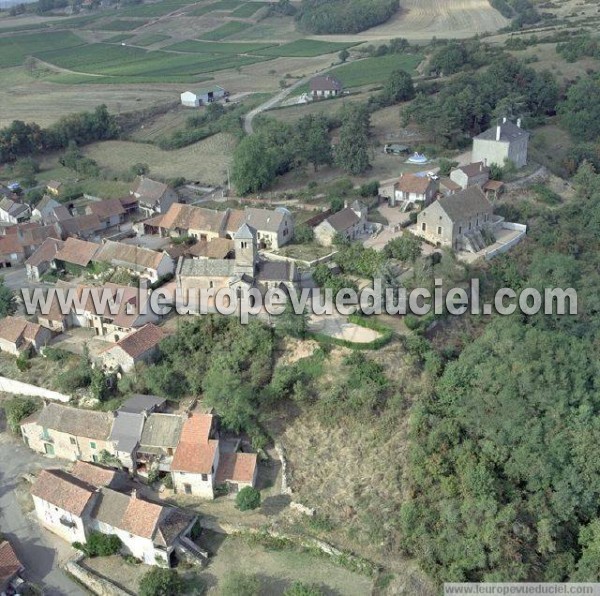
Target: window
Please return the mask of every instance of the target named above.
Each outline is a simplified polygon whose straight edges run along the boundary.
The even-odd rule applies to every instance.
[[[98,463],[99,459],[97,455],[94,454],[92,457],[92,459],[94,463]]]
[[[437,228],[437,234],[440,235],[442,234],[442,228],[443,227],[439,226]]]
[[[186,484],[182,485],[184,486],[184,490],[185,494],[192,494],[192,489],[191,485],[186,483]]]
[[[208,481],[208,475],[206,474],[202,474],[201,477],[204,482]]]
[[[72,445],[76,445],[76,439],[74,437],[70,437],[70,442]]]
[[[422,223],[421,225],[422,229],[422,231],[426,231],[426,223]]]
[[[458,231],[459,234],[462,234],[462,226],[459,226]]]
[[[90,442],[90,448],[92,449],[96,449],[97,447],[95,442]]]
[[[214,288],[214,283],[211,279],[211,281],[209,281],[209,288]]]

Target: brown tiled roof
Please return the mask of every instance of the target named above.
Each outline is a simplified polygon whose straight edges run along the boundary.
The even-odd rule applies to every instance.
[[[171,468],[172,470],[200,474],[210,474],[218,447],[218,440],[209,439],[214,417],[209,414],[192,413],[184,423],[179,443],[175,452]]]
[[[92,214],[88,215],[83,215],[62,220],[59,224],[65,236],[73,235],[77,235],[82,233],[95,232],[102,229],[102,224],[97,215]]]
[[[5,582],[11,579],[16,574],[23,569],[23,565],[18,558],[11,545],[6,539],[0,545],[0,582]]]
[[[191,256],[208,258],[209,259],[226,259],[234,249],[234,241],[226,238],[215,238],[210,241],[200,241],[189,247],[186,252]]]
[[[489,173],[490,168],[486,166],[481,162],[476,162],[457,168],[464,172],[467,177],[471,178],[483,173]]]
[[[201,230],[218,234],[223,231],[225,222],[227,217],[227,212],[214,210],[178,203],[174,203],[161,219],[160,227],[169,230],[177,229],[186,230]]]
[[[100,220],[110,219],[115,216],[125,215],[125,210],[120,199],[109,199],[101,201],[90,203],[86,208],[86,214],[93,214],[98,216]]]
[[[46,188],[55,190],[59,190],[62,185],[61,181],[51,180],[47,182],[46,187]]]
[[[133,245],[108,240],[102,246],[94,258],[95,261],[106,262],[116,266],[120,265],[127,266],[137,269],[147,269],[154,270],[158,268],[164,256],[164,253]]]
[[[154,536],[159,520],[163,510],[162,506],[134,497],[132,497],[129,502],[128,506],[122,519],[121,528],[126,531],[135,535],[150,539]]]
[[[443,178],[440,178],[440,186],[444,186],[450,190],[457,191],[463,189],[460,185],[449,178],[445,177],[441,177]]]
[[[26,262],[26,264],[31,266],[36,267],[43,263],[48,263],[54,260],[56,253],[61,249],[64,244],[63,241],[52,238],[47,238],[42,244],[29,258]]]
[[[257,463],[257,454],[247,453],[221,453],[219,459],[219,466],[216,478],[217,484],[221,484],[227,481],[250,483],[253,481]]]
[[[496,191],[504,187],[504,182],[495,180],[488,180],[483,186],[484,191],[485,190],[492,190]]]
[[[166,337],[166,333],[163,329],[152,324],[147,324],[142,327],[134,331],[122,339],[113,346],[110,346],[106,351],[114,350],[117,346],[127,353],[131,358],[135,359],[141,356],[146,352],[154,348]]]
[[[0,320],[0,338],[8,342],[16,344],[23,340],[34,342],[42,329],[42,327],[36,323],[32,323],[21,317],[9,316]]]
[[[23,244],[15,234],[12,234],[0,237],[0,255],[21,254],[25,254],[25,249]]]
[[[134,186],[131,193],[137,196],[139,195],[140,200],[148,204],[156,204],[168,190],[168,186],[166,184],[152,180],[152,179],[143,176],[136,178]]]
[[[403,192],[412,193],[424,194],[434,182],[428,176],[420,176],[410,173],[404,173],[394,185],[395,189],[399,190]]]
[[[35,496],[77,516],[81,516],[87,505],[94,494],[96,489],[95,487],[61,470],[42,470],[31,489],[31,494]]]
[[[101,245],[74,238],[67,238],[64,244],[56,254],[55,258],[60,261],[85,267],[90,263],[100,248]]]
[[[347,207],[329,216],[326,220],[338,233],[346,230],[357,224],[361,220],[353,210]]]
[[[96,487],[109,486],[113,481],[117,472],[116,470],[107,468],[78,460],[71,471],[71,475],[92,486]]]

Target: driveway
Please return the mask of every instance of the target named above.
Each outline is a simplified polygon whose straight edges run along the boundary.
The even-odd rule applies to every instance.
[[[58,566],[63,563],[74,553],[72,547],[39,526],[31,513],[24,514],[19,499],[17,488],[21,477],[24,473],[37,471],[41,468],[56,467],[60,465],[60,461],[47,459],[31,451],[11,437],[4,431],[0,435],[0,531],[11,543],[26,570],[23,577],[33,583],[44,587],[45,596],[86,596],[86,592],[69,578]]]

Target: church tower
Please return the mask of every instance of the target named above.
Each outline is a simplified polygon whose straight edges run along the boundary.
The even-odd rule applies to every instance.
[[[240,275],[245,274],[254,277],[256,270],[258,255],[256,239],[256,231],[245,223],[244,223],[234,235],[235,261],[235,272]]]

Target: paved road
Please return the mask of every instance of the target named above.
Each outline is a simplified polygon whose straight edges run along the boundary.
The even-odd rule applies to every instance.
[[[0,532],[10,540],[26,570],[24,577],[30,581],[44,588],[44,596],[85,596],[86,592],[69,578],[59,567],[73,552],[69,545],[40,527],[35,521],[31,514],[24,514],[16,494],[15,489],[22,474],[31,471],[36,471],[41,467],[55,467],[60,464],[36,454],[7,435],[5,430],[0,436]]]

